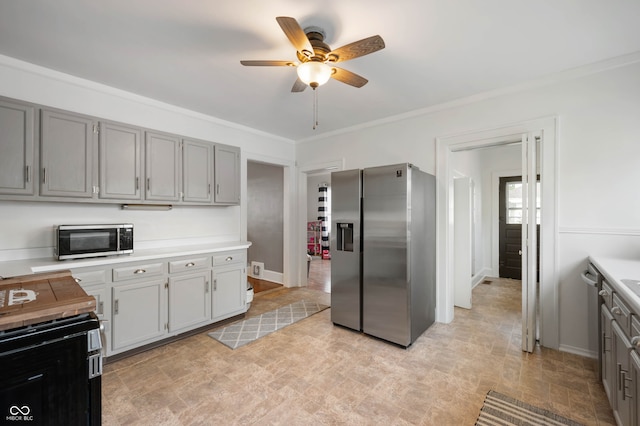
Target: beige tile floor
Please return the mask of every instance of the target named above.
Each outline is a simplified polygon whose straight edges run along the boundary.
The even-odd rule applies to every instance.
[[[520,351],[520,282],[511,280],[495,280],[490,284],[480,284],[473,291],[473,310],[455,309],[455,320],[449,324],[436,323],[407,350],[331,324],[329,309],[234,351],[210,338],[204,333],[106,365],[103,377],[103,424],[108,425],[234,425],[319,425],[324,424],[407,425],[473,425],[488,390],[493,389],[589,425],[610,425],[615,424],[602,387],[595,375],[596,363],[590,359],[546,349],[538,349],[532,355]],[[304,298],[330,304],[330,294],[306,288],[281,288],[256,295],[248,316],[255,315]]]

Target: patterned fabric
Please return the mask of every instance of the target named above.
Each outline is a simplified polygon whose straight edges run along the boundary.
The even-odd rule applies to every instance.
[[[308,301],[302,300],[269,312],[234,323],[228,326],[207,334],[214,339],[233,349],[243,346],[265,336],[305,318],[328,308],[328,306]]]
[[[329,239],[328,208],[328,185],[325,183],[319,185],[318,208],[318,219],[321,223],[321,246],[323,257],[324,258],[328,256],[330,245]]]
[[[499,425],[503,426],[516,425],[528,425],[532,426],[545,425],[555,426],[560,425],[582,426],[581,424],[551,412],[531,405],[494,391],[489,391],[487,395],[479,416],[476,422],[476,426],[492,426]]]

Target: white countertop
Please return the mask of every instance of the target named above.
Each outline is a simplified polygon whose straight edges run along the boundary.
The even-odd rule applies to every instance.
[[[625,285],[622,280],[640,280],[640,260],[633,260],[613,258],[595,257],[590,256],[589,259],[604,276],[607,281],[614,287],[614,290],[622,294],[625,300],[630,303],[632,308],[636,313],[640,313],[640,297]]]
[[[0,262],[0,277],[9,277],[37,273],[84,267],[98,266],[163,258],[201,254],[246,249],[251,246],[251,242],[245,241],[227,242],[157,248],[138,250],[129,255],[115,256],[59,261],[53,258],[28,259]]]

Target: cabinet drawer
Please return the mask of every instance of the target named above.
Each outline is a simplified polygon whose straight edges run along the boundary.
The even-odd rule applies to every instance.
[[[107,279],[107,270],[102,269],[102,270],[89,271],[77,272],[72,272],[73,277],[80,286],[84,286],[98,284],[106,283]]]
[[[214,266],[221,266],[225,265],[241,263],[245,262],[244,252],[240,251],[235,252],[229,252],[213,256],[213,262]]]
[[[631,311],[627,304],[620,298],[619,298],[617,294],[613,294],[613,307],[611,308],[611,312],[616,320],[627,336],[631,336]]]
[[[177,273],[181,272],[197,270],[206,268],[211,267],[211,261],[209,257],[200,257],[198,258],[187,258],[169,262],[169,273]]]
[[[605,305],[611,310],[613,303],[612,298],[614,293],[612,288],[604,279],[602,282],[602,288],[599,294],[602,298]]]
[[[150,276],[158,276],[164,273],[163,263],[151,263],[149,264],[138,264],[140,265],[122,267],[113,269],[113,281],[119,281],[144,278]]]

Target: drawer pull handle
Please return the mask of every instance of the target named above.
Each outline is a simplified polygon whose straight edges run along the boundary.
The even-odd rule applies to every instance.
[[[603,289],[604,290],[600,290],[600,292],[598,294],[603,297],[605,297],[609,296],[608,292],[607,291]]]
[[[634,336],[631,340],[631,345],[635,346],[636,347],[640,347],[640,336]]]
[[[74,281],[77,283],[80,283],[82,280],[78,278],[74,277]]]
[[[195,263],[191,262],[190,262],[186,264],[185,265],[186,268],[195,266]]]
[[[227,262],[232,261],[233,259],[233,257],[232,256],[228,256],[225,260]]]
[[[616,315],[621,315],[622,313],[622,311],[620,307],[616,306],[614,306],[611,310],[612,313]]]
[[[146,270],[142,269],[138,269],[134,271],[134,274],[142,274],[146,272]]]

